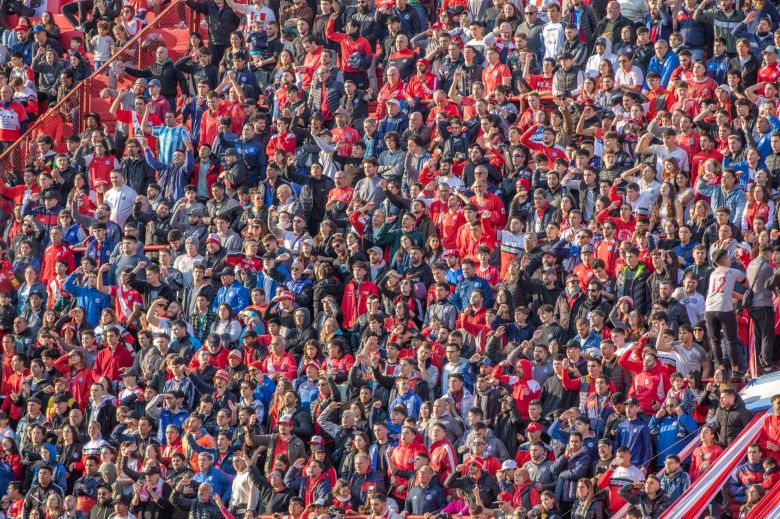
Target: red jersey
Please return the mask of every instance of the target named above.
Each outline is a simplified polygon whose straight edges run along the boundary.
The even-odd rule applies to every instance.
[[[341,143],[341,147],[338,149],[337,154],[342,157],[351,157],[353,145],[360,140],[360,135],[354,128],[347,126],[342,128],[334,127],[331,132],[333,136],[333,143],[337,144]]]
[[[228,114],[223,103],[221,101],[214,113],[210,109],[206,109],[201,116],[200,135],[200,144],[208,144],[212,146],[217,136],[220,119]]]
[[[536,143],[530,139],[540,125],[533,125],[527,130],[523,134],[520,139],[520,143],[524,145],[532,151],[543,153],[548,158],[548,169],[554,169],[554,161],[559,158],[566,159],[565,149],[557,144],[553,144],[552,146],[547,146],[542,143]]]
[[[511,81],[512,74],[507,65],[498,62],[496,65],[488,65],[482,72],[482,80],[485,87],[485,94],[487,95],[495,91],[496,87],[503,85],[507,81]]]
[[[115,169],[119,169],[120,165],[116,158],[112,155],[108,155],[101,157],[93,155],[89,159],[87,165],[89,177],[90,185],[93,190],[101,186],[110,186],[110,172]]]
[[[277,373],[285,377],[291,382],[297,377],[297,364],[294,357],[290,353],[285,353],[280,357],[277,358],[273,353],[271,353],[261,361],[261,369],[265,374]]]
[[[267,158],[272,159],[277,149],[280,149],[289,154],[294,154],[297,144],[297,140],[295,136],[291,131],[284,135],[275,134],[269,141],[266,147]]]
[[[454,211],[449,211],[440,215],[439,220],[436,224],[437,230],[441,238],[443,249],[455,249],[457,245],[458,230],[467,224],[462,209],[458,209]]]
[[[134,289],[123,290],[120,286],[110,286],[110,295],[114,297],[115,301],[115,307],[116,315],[120,322],[125,323],[132,313],[136,306],[139,307],[143,307],[143,299],[139,292]]]
[[[13,142],[19,140],[21,136],[21,125],[28,120],[27,114],[23,105],[16,101],[12,100],[11,102],[7,103],[0,101],[0,142]]]
[[[46,248],[41,268],[41,283],[47,285],[50,281],[56,277],[55,269],[56,263],[61,260],[66,261],[68,266],[67,272],[73,272],[75,269],[75,259],[73,251],[67,244],[61,243],[59,244],[53,244]]]

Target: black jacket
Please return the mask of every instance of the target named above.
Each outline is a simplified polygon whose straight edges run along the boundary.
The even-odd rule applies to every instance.
[[[634,488],[632,484],[626,484],[619,491],[619,495],[631,504],[639,508],[643,517],[648,517],[652,519],[658,519],[671,504],[669,497],[662,491],[659,492],[655,499],[650,499],[645,491],[633,492]]]
[[[445,488],[462,489],[466,494],[466,498],[471,507],[476,503],[473,497],[476,486],[479,492],[482,503],[494,503],[497,498],[500,491],[497,480],[487,472],[483,471],[478,481],[475,482],[469,475],[459,477],[460,473],[454,470],[446,479],[444,483]]]
[[[156,63],[149,67],[144,69],[137,69],[130,67],[125,67],[125,72],[134,77],[152,79],[157,79],[161,84],[160,94],[167,98],[177,98],[177,87],[181,87],[182,92],[186,91],[187,87],[183,74],[175,68],[172,61],[168,58],[163,64]],[[175,107],[170,108],[175,110]]]
[[[731,444],[752,419],[752,414],[745,408],[744,404],[740,399],[728,410],[719,406],[715,413],[716,424],[715,431],[715,435],[716,441],[724,447]]]
[[[218,46],[228,46],[230,43],[230,34],[238,28],[240,24],[240,17],[227,5],[220,7],[212,0],[208,0],[203,2],[192,0],[186,0],[186,4],[195,11],[200,13],[206,15],[208,26],[208,39],[210,44]]]
[[[218,69],[216,65],[209,63],[205,67],[201,65],[197,61],[193,61],[191,57],[187,55],[175,62],[174,67],[181,72],[187,74],[187,80],[188,94],[191,96],[197,96],[197,85],[200,81],[204,81],[208,82],[210,90],[215,88],[219,84]]]
[[[174,489],[171,499],[173,505],[185,511],[189,510],[189,519],[223,519],[222,513],[213,501],[203,504],[197,497],[191,498],[185,497],[177,493]]]
[[[168,483],[163,483],[159,499],[155,501],[150,497],[145,501],[140,502],[138,506],[131,507],[132,511],[137,519],[161,519],[170,517],[174,509],[170,499],[172,493],[172,489]]]
[[[136,159],[131,159],[128,157],[123,158],[121,162],[120,168],[126,179],[127,184],[140,195],[145,195],[149,184],[155,182],[155,171],[142,155]]]

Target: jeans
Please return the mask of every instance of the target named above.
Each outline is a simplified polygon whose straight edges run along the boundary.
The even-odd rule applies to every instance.
[[[750,308],[749,314],[754,324],[754,332],[756,352],[759,356],[759,365],[762,367],[769,367],[773,365],[775,336],[774,321],[774,308],[769,306],[764,307]]]
[[[706,311],[705,316],[707,331],[710,338],[715,366],[720,366],[723,362],[724,352],[728,359],[732,370],[741,371],[739,359],[739,343],[737,334],[738,326],[735,311],[727,312]],[[723,332],[725,343],[722,348],[722,342],[721,335]]]
[[[86,20],[87,14],[93,7],[93,1],[89,0],[77,0],[64,5],[61,7],[61,12],[65,18],[75,26],[83,25]],[[78,20],[74,17],[78,13]]]

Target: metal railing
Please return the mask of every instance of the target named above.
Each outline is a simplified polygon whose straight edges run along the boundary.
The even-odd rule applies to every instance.
[[[82,132],[85,128],[85,113],[97,112],[108,129],[113,129],[115,118],[109,112],[111,100],[102,98],[100,92],[111,84],[119,88],[130,85],[134,79],[125,74],[121,76],[116,75],[116,64],[120,61],[136,68],[145,68],[155,63],[155,49],[164,44],[168,49],[170,58],[174,61],[182,56],[187,50],[190,34],[194,31],[203,32],[198,15],[185,6],[184,0],[176,0],[168,5],[147,25],[134,36],[105,63],[73,88],[69,94],[52,106],[29,126],[21,138],[0,155],[0,171],[6,180],[19,180],[24,166],[32,161],[37,151],[36,140],[41,134],[53,137],[56,152],[66,151],[66,140],[68,136]]]

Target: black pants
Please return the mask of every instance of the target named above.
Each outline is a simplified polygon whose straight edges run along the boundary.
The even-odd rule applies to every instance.
[[[741,371],[740,367],[738,345],[739,344],[737,332],[738,328],[737,320],[735,312],[724,312],[706,311],[705,318],[707,330],[711,343],[714,363],[716,368],[723,363],[724,352],[728,359],[732,370]],[[725,344],[721,344],[722,341],[721,336],[723,332]]]
[[[756,351],[759,356],[759,365],[762,367],[769,367],[773,365],[774,361],[774,347],[775,339],[774,316],[774,307],[767,306],[749,309],[749,313],[754,325],[754,332]]]
[[[224,55],[227,46],[223,45],[216,45],[209,42],[208,47],[211,52],[211,64],[218,66]]]
[[[94,5],[92,0],[76,0],[76,1],[68,3],[62,6],[61,12],[72,25],[76,26],[85,24],[87,14],[93,7]],[[78,20],[76,19],[75,15],[78,15]]]

